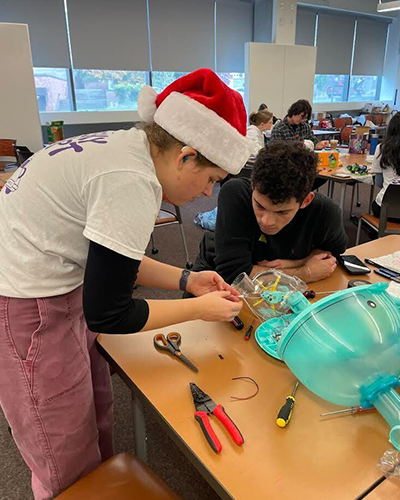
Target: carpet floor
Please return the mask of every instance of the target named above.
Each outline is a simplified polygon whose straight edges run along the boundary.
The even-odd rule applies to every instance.
[[[148,453],[149,465],[185,500],[215,500],[219,498],[163,431],[150,415],[146,415],[148,430]],[[8,429],[6,420],[0,408],[0,500],[32,500],[30,484],[30,472],[21,457]],[[115,444],[116,452],[133,451],[133,425],[130,392],[118,376],[112,376],[115,400]],[[179,229],[176,225],[155,229],[155,240],[159,253],[153,258],[183,268],[186,260],[180,238]],[[182,208],[182,213],[189,252],[191,259],[195,259],[203,231],[200,227],[194,225],[193,220],[196,213],[210,210],[215,207],[219,189],[217,185],[211,198],[202,198]],[[139,287],[134,296],[151,299],[180,298],[181,293]],[[355,244],[356,229],[349,219],[349,211],[351,192],[349,187],[346,195],[345,222],[346,230],[349,237],[349,248]],[[368,212],[369,186],[360,185],[360,197],[361,207],[355,209],[355,215]],[[334,201],[339,202],[339,190],[337,186]],[[319,190],[323,194],[327,194],[327,186],[325,185]],[[361,243],[369,240],[363,232]],[[151,256],[150,248],[147,254]]]

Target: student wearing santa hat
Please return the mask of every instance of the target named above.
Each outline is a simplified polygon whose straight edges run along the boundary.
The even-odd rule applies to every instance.
[[[139,95],[139,113],[145,124],[140,128],[89,134],[63,140],[36,153],[18,169],[0,193],[0,360],[0,402],[22,456],[32,472],[32,488],[36,500],[51,499],[112,454],[112,398],[108,365],[98,353],[94,341],[98,332],[123,334],[152,329],[194,319],[231,321],[240,311],[241,303],[229,285],[215,272],[190,272],[151,260],[144,255],[163,197],[177,205],[211,193],[214,183],[229,174],[237,174],[250,156],[254,144],[246,136],[246,114],[241,96],[226,86],[211,70],[202,69],[180,78],[158,95],[148,86]],[[149,301],[132,298],[134,283],[169,289],[186,290],[197,297],[190,300]]]

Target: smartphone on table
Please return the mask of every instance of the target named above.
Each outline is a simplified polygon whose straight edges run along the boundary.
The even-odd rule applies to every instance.
[[[357,256],[353,255],[338,255],[337,260],[338,264],[348,273],[352,275],[369,274],[371,271]]]

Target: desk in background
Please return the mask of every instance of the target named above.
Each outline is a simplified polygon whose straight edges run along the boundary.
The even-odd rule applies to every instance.
[[[182,335],[182,350],[200,370],[198,374],[193,373],[177,360],[156,351],[153,345],[153,331],[130,335],[98,335],[98,343],[101,351],[132,391],[134,398],[136,453],[146,459],[146,451],[142,403],[152,411],[164,429],[222,499],[249,500],[263,500],[267,498],[283,500],[323,500],[354,499],[382,476],[375,463],[390,446],[388,442],[389,427],[378,412],[320,421],[320,413],[338,408],[334,405],[319,398],[302,386],[298,389],[293,417],[288,427],[282,430],[275,423],[277,412],[294,386],[295,378],[284,363],[270,357],[258,347],[253,336],[249,342],[244,341],[244,330],[238,332],[230,324],[194,321],[156,330],[165,333],[177,331]],[[194,418],[194,406],[188,385],[193,380],[216,401],[224,406],[243,434],[246,443],[241,447],[236,446],[216,419],[212,417],[212,425],[221,441],[223,450],[218,456],[211,450]],[[370,258],[400,250],[400,236],[389,236],[351,249],[347,253]],[[350,277],[338,267],[330,278],[311,285],[316,291],[344,289]],[[252,392],[252,387],[241,381],[232,381],[232,377],[251,376],[260,384],[260,392],[256,397],[247,401],[231,401],[231,395],[245,396]],[[384,500],[397,500],[400,495],[400,485],[388,490]],[[246,329],[253,317],[247,309],[241,316]],[[378,281],[378,276],[372,272],[369,278],[371,282]]]
[[[342,211],[342,214],[344,214],[344,208],[346,188],[347,185],[356,182],[362,183],[363,182],[352,177],[348,178],[338,178],[331,175],[337,173],[339,169],[337,168],[324,167],[324,168],[319,167],[319,171],[317,178],[325,179],[330,181],[331,183],[336,183],[340,185],[340,198],[339,205]],[[366,154],[350,154],[349,156],[341,158],[340,159],[345,167],[351,164],[357,163],[361,165],[366,164]],[[371,211],[374,193],[374,183],[370,187],[369,211]],[[333,184],[327,195],[332,198],[333,194],[333,188],[334,184]]]

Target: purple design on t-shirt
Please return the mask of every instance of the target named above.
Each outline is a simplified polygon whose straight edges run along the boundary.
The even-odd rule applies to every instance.
[[[63,151],[73,149],[77,153],[83,152],[83,148],[81,145],[89,142],[97,144],[107,144],[108,132],[98,132],[96,133],[86,134],[76,137],[60,141],[46,148],[47,150],[50,149],[49,156],[53,156]],[[51,149],[57,146],[58,149]],[[61,148],[60,146],[66,146]]]
[[[4,187],[5,189],[5,193],[8,194],[13,192],[17,190],[19,186],[21,180],[24,175],[25,175],[27,168],[26,168],[29,162],[31,161],[32,157],[30,157],[17,169],[15,173],[18,174],[17,178],[15,180],[13,179],[14,175],[7,181]]]

